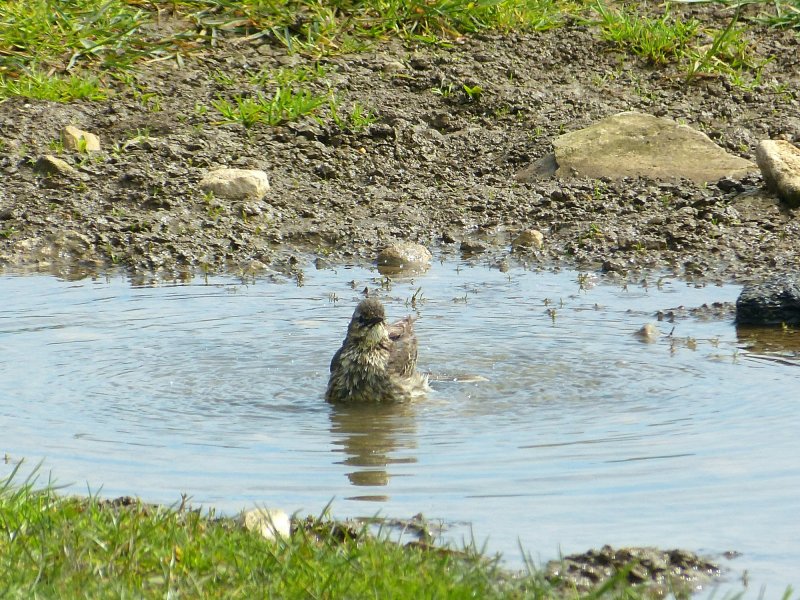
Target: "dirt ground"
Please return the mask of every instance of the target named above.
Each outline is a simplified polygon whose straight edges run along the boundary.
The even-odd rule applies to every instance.
[[[249,95],[260,89],[246,82],[247,72],[316,62],[262,42],[224,39],[179,66],[172,61],[142,64],[137,77],[138,92],[120,90],[106,102],[53,103],[16,98],[0,103],[0,263],[8,270],[30,268],[78,278],[117,264],[142,277],[185,277],[197,272],[285,273],[316,264],[373,262],[378,250],[396,240],[419,241],[441,256],[467,256],[501,266],[519,263],[598,269],[633,278],[647,270],[667,270],[690,279],[746,281],[797,268],[800,256],[800,211],[782,208],[762,187],[760,176],[701,187],[691,182],[552,180],[520,184],[513,175],[552,150],[552,138],[621,111],[635,110],[678,120],[703,131],[729,152],[753,160],[756,144],[767,137],[800,143],[800,35],[749,22],[747,37],[757,55],[768,61],[755,87],[736,87],[725,77],[705,77],[685,85],[685,71],[675,66],[655,66],[602,42],[596,29],[578,23],[544,33],[478,35],[459,40],[448,47],[387,42],[361,54],[322,59],[325,75],[302,85],[323,95],[329,88],[342,99],[342,111],[356,104],[373,109],[378,120],[356,132],[312,117],[275,127],[225,124],[210,103],[219,96]],[[264,201],[246,205],[206,197],[197,185],[204,173],[216,166],[259,168],[267,172],[272,186]],[[100,136],[104,150],[90,157],[57,148],[60,129],[70,123]],[[38,157],[55,153],[77,169],[77,176],[43,176],[32,168]],[[544,232],[544,247],[517,253],[509,244],[518,232],[530,227]],[[724,28],[731,14],[706,5],[689,10],[704,22]],[[469,97],[463,86],[481,87],[480,97]]]

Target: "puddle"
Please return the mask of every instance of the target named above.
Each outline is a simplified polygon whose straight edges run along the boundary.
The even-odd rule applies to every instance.
[[[658,324],[662,334],[651,344],[633,334],[660,309],[736,300],[738,286],[697,287],[668,278],[642,286],[593,285],[593,278],[570,272],[500,271],[445,262],[414,280],[397,281],[381,292],[391,318],[408,315],[415,292],[421,368],[435,374],[434,390],[426,403],[396,407],[331,407],[323,401],[328,365],[364,286],[381,288],[378,272],[357,268],[305,272],[304,283],[197,279],[188,284],[133,288],[123,277],[68,282],[41,276],[0,276],[0,410],[1,477],[23,456],[31,467],[40,460],[70,492],[101,491],[103,496],[138,495],[149,501],[175,503],[185,491],[194,503],[232,512],[255,503],[318,514],[333,497],[333,515],[409,517],[421,511],[428,518],[469,525],[450,530],[454,537],[471,536],[520,565],[520,543],[537,562],[607,544],[676,547],[713,554],[736,550],[743,555],[725,564],[735,570],[724,590],[739,590],[736,573],[747,569],[753,598],[764,584],[772,598],[797,580],[800,528],[796,515],[800,486],[800,406],[797,391],[800,363],[789,331],[779,343],[736,330],[731,320],[706,320],[689,316]]]

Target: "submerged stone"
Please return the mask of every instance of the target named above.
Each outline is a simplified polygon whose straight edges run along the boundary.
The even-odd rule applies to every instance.
[[[653,323],[647,323],[635,332],[635,336],[644,342],[648,343],[652,343],[658,340],[660,335],[660,331],[658,327]]]

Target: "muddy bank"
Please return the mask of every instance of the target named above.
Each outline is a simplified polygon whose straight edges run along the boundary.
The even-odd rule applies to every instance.
[[[493,263],[564,264],[634,277],[643,270],[664,269],[692,278],[749,280],[797,267],[800,217],[763,190],[760,176],[706,186],[682,182],[577,180],[514,181],[514,173],[552,151],[552,138],[621,111],[634,110],[682,121],[706,133],[729,152],[752,160],[757,141],[771,137],[800,143],[798,108],[800,39],[796,34],[750,23],[747,39],[764,64],[759,82],[748,88],[734,86],[725,78],[709,76],[684,85],[684,72],[675,66],[656,67],[601,42],[592,27],[577,24],[544,33],[475,36],[446,47],[387,42],[366,53],[313,61],[265,44],[221,39],[219,46],[179,66],[163,62],[140,66],[136,93],[121,90],[105,103],[78,102],[65,105],[14,98],[0,104],[0,261],[9,271],[25,267],[76,277],[119,264],[142,276],[175,277],[220,270],[247,273],[296,270],[314,261],[373,262],[378,250],[395,240],[419,241],[443,255],[470,256]],[[270,89],[248,82],[247,75],[264,68],[295,68],[304,64],[316,73],[302,86],[319,94],[337,93],[345,111],[357,105],[374,111],[376,121],[363,127],[336,124],[327,112],[277,127],[224,124],[212,101]],[[264,201],[246,204],[208,197],[197,186],[204,173],[217,166],[256,168],[269,173],[271,188]],[[102,151],[88,155],[59,149],[59,131],[70,123],[101,137]],[[54,153],[75,168],[74,174],[45,175],[33,169],[37,160]],[[520,231],[533,228],[544,233],[544,246],[513,251],[509,243]],[[724,27],[730,15],[710,6],[691,10],[706,23]]]

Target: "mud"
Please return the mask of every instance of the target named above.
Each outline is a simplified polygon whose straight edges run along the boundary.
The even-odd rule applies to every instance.
[[[754,280],[798,266],[800,211],[783,208],[756,177],[704,186],[646,180],[549,180],[523,184],[514,180],[515,173],[550,152],[552,138],[621,111],[636,110],[679,120],[703,131],[730,152],[752,160],[757,141],[771,137],[800,143],[800,36],[750,22],[746,37],[758,60],[767,60],[757,84],[739,88],[723,77],[703,77],[685,85],[685,71],[675,66],[655,66],[600,41],[597,29],[578,23],[545,33],[477,35],[439,46],[385,42],[362,54],[312,60],[261,42],[226,37],[182,65],[162,61],[140,65],[134,92],[121,88],[106,102],[53,103],[14,98],[0,104],[0,263],[10,270],[29,268],[77,278],[118,264],[141,277],[184,277],[200,272],[285,273],[311,264],[374,262],[378,250],[399,239],[422,243],[441,256],[466,256],[493,264],[566,265],[634,278],[649,270],[666,270],[683,277],[710,280]],[[267,68],[320,64],[326,73],[301,85],[321,95],[333,90],[342,100],[340,111],[347,113],[355,104],[374,110],[377,121],[363,128],[336,125],[325,113],[275,127],[222,124],[212,100],[271,90],[248,83],[246,74]],[[197,188],[204,173],[216,166],[258,168],[268,172],[272,187],[262,202],[245,203],[209,198]],[[103,150],[90,155],[60,150],[56,142],[62,127],[71,124],[99,135]],[[77,169],[72,175],[38,173],[33,166],[46,154],[56,154]],[[724,27],[731,15],[711,5],[686,9],[710,26]],[[527,228],[543,232],[544,244],[512,251],[510,241]]]
[[[699,590],[722,572],[718,565],[691,552],[677,549],[670,550],[642,547],[618,548],[604,546],[603,548],[565,557],[560,560],[548,562],[547,569],[547,579],[570,590],[586,592],[615,578],[648,589],[653,597],[665,597],[671,594],[678,598],[687,598],[694,591]]]

